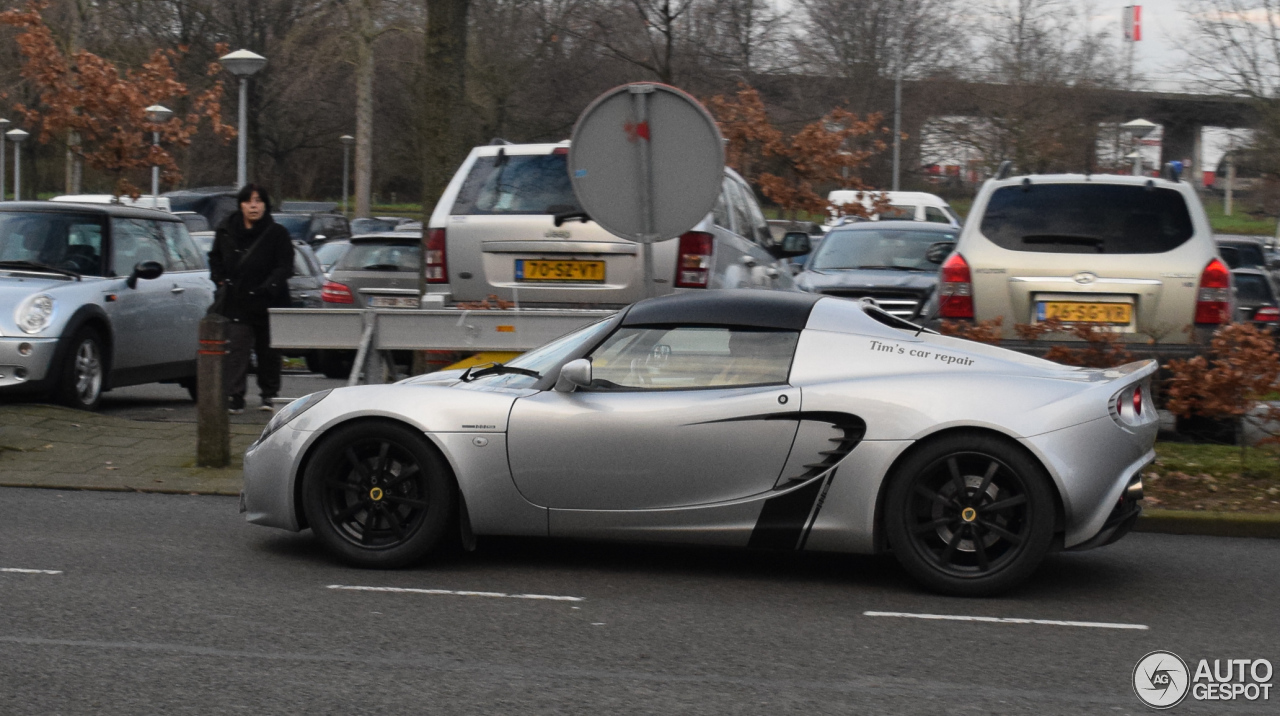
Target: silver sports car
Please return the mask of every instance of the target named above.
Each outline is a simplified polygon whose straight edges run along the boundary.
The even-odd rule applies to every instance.
[[[1158,364],[1149,360],[1103,371],[1068,367],[993,347],[933,334],[864,303],[809,294],[743,290],[688,293],[643,301],[503,365],[416,377],[396,384],[343,388],[306,395],[278,413],[246,455],[242,508],[250,522],[295,531],[309,527],[332,553],[359,566],[398,567],[421,559],[450,539],[472,546],[475,535],[530,535],[860,553],[891,550],[907,571],[926,587],[952,594],[993,594],[1026,580],[1050,549],[1084,549],[1111,543],[1126,533],[1140,514],[1141,470],[1152,458],[1158,422],[1148,386]]]

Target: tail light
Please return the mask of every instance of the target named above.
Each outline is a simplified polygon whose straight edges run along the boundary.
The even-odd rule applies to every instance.
[[[940,299],[939,315],[944,318],[957,318],[970,319],[974,318],[974,309],[970,268],[960,253],[952,253],[941,267],[941,280],[939,289]]]
[[[1255,322],[1272,323],[1280,322],[1280,308],[1265,306],[1258,309],[1254,315],[1253,319]]]
[[[1230,321],[1230,304],[1231,296],[1230,271],[1220,259],[1214,257],[1201,274],[1194,319],[1196,324],[1223,324]]]
[[[679,241],[675,286],[682,288],[706,288],[709,280],[714,243],[712,234],[706,232],[690,231],[680,236]]]
[[[324,284],[321,291],[321,295],[322,301],[326,303],[345,304],[354,304],[354,298],[350,288],[340,283],[329,281]]]
[[[1141,385],[1135,387],[1132,398],[1133,411],[1135,415],[1140,417],[1142,413],[1143,393]]]
[[[1113,396],[1109,405],[1110,412],[1114,421],[1123,428],[1128,429],[1150,424],[1158,419],[1154,412],[1146,404],[1146,391],[1143,383],[1128,385]]]
[[[429,284],[448,283],[446,248],[446,231],[442,228],[428,230],[424,251],[424,281]]]

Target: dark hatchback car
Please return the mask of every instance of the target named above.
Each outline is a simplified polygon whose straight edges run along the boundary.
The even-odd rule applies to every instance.
[[[920,313],[937,286],[939,266],[953,250],[959,233],[957,228],[941,225],[935,226],[913,221],[879,221],[848,224],[832,229],[810,256],[803,271],[796,278],[797,287],[804,291],[854,299],[869,298],[890,314],[913,321],[923,318]]]
[[[1271,269],[1266,257],[1265,247],[1262,242],[1255,239],[1215,236],[1215,241],[1220,255],[1231,269],[1248,268],[1267,270]]]
[[[352,234],[348,220],[340,214],[317,212],[303,212],[282,211],[273,213],[273,219],[288,231],[292,239],[314,245],[327,240],[349,238]]]
[[[1240,268],[1232,271],[1236,289],[1237,306],[1235,320],[1240,323],[1251,323],[1258,327],[1275,331],[1280,321],[1280,293],[1269,271],[1253,268]]]

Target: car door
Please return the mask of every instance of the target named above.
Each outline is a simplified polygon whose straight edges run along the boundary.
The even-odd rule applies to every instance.
[[[173,309],[178,297],[172,290],[178,286],[167,272],[168,263],[162,235],[155,222],[144,219],[112,217],[110,225],[111,265],[117,278],[107,283],[105,302],[115,336],[112,370],[127,370],[179,360],[181,349],[172,344],[182,318],[180,312]],[[138,280],[134,288],[129,288],[125,281],[136,265],[147,261],[155,261],[166,267],[166,274],[151,280]]]
[[[158,222],[163,235],[166,254],[166,276],[171,282],[170,293],[173,298],[171,309],[177,314],[172,336],[177,361],[194,362],[197,356],[199,324],[213,301],[214,286],[210,280],[206,263],[203,255],[183,224],[178,222]]]
[[[801,393],[786,382],[799,333],[702,326],[621,327],[593,352],[593,387],[572,393],[547,391],[517,400],[509,419],[508,450],[513,477],[521,494],[537,505],[566,510],[643,510],[709,505],[765,493],[775,487],[795,437]]]

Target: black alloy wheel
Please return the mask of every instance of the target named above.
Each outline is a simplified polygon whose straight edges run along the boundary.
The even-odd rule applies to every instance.
[[[309,461],[304,480],[304,508],[308,522],[319,539],[336,555],[357,566],[395,568],[420,560],[438,544],[453,516],[457,500],[452,476],[443,459],[423,435],[399,423],[368,421],[341,426],[325,437]]]
[[[1049,479],[1043,468],[1020,448],[990,434],[956,434],[927,444],[906,459],[896,472],[890,485],[886,513],[886,528],[895,554],[908,572],[927,587],[948,594],[972,596],[989,595],[1008,589],[1028,578],[1042,560],[1052,540],[1054,509]]]

